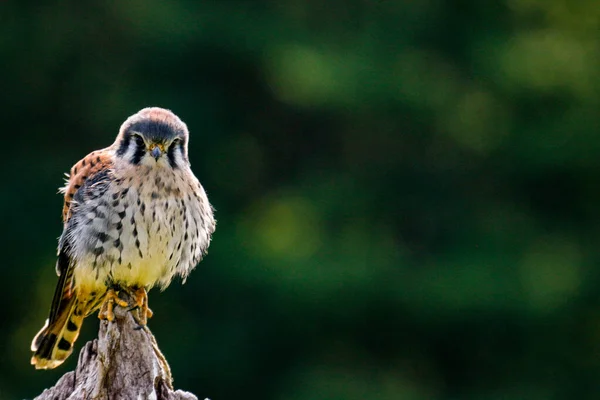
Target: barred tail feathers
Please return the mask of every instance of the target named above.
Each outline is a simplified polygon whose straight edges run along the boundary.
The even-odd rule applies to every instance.
[[[74,343],[79,335],[85,314],[85,305],[78,301],[77,296],[75,295],[69,298],[62,298],[58,306],[58,310],[51,319],[46,320],[46,324],[34,338],[31,345],[31,349],[34,353],[31,359],[31,363],[37,369],[52,369],[63,363],[68,356],[72,353]]]

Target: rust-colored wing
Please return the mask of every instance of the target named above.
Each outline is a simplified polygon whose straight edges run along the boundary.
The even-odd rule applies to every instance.
[[[62,190],[64,192],[63,221],[65,223],[71,218],[71,204],[74,197],[78,190],[85,184],[88,179],[93,177],[101,172],[110,170],[112,167],[112,161],[108,149],[102,149],[89,154],[77,163],[71,168],[68,181],[66,185]]]
[[[84,203],[92,196],[106,189],[112,165],[110,154],[107,150],[100,150],[91,153],[76,164],[71,170],[68,182],[64,188],[64,205],[63,210],[64,230],[59,242],[59,252],[56,267],[56,271],[59,277],[51,305],[49,316],[43,328],[35,337],[31,346],[33,353],[31,362],[37,369],[51,369],[61,364],[72,352],[73,344],[77,338],[85,315],[87,311],[86,302],[80,300],[74,290],[73,272],[75,267],[75,261],[72,256],[72,237],[71,233],[75,227],[76,221],[70,217],[76,214],[78,204]]]
[[[68,234],[73,228],[73,224],[69,223],[74,212],[78,202],[83,202],[91,190],[95,183],[106,180],[112,167],[112,162],[111,155],[107,149],[103,149],[92,152],[74,165],[71,169],[69,179],[66,185],[62,190],[64,193],[64,200],[63,213],[64,231],[59,242],[59,255],[56,267],[56,272],[61,278],[59,282],[51,310],[51,316],[56,312],[58,304],[63,298],[71,296],[72,284],[72,275],[73,261],[71,255],[71,245]]]

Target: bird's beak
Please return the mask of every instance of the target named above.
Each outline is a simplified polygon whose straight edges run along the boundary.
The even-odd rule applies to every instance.
[[[154,144],[154,143],[149,146],[150,154],[156,159],[154,160],[158,160],[164,152],[164,145],[160,144]]]

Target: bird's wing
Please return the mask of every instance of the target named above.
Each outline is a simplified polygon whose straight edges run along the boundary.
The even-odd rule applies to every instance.
[[[107,189],[112,167],[112,156],[107,150],[100,150],[91,153],[75,164],[71,170],[69,179],[62,191],[64,192],[64,204],[63,211],[64,229],[59,242],[58,255],[56,269],[59,279],[54,295],[50,312],[50,322],[58,315],[63,301],[72,297],[73,293],[73,276],[74,262],[71,252],[72,247],[71,242],[72,238],[71,233],[75,227],[76,219],[71,218],[77,213],[79,206],[92,198],[100,195]]]
[[[78,162],[71,168],[69,176],[65,186],[59,190],[64,194],[63,221],[66,225],[72,214],[71,206],[74,199],[78,194],[79,190],[86,185],[89,180],[98,180],[96,175],[103,172],[108,172],[112,167],[112,158],[108,149],[103,149],[91,153]]]

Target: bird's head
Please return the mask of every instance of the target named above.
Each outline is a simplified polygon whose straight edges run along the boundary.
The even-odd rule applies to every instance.
[[[137,113],[129,117],[122,125],[114,145],[116,149],[116,156],[134,165],[159,166],[169,166],[175,169],[189,164],[187,151],[188,135],[187,126],[175,114],[168,110],[156,107],[142,109]]]

